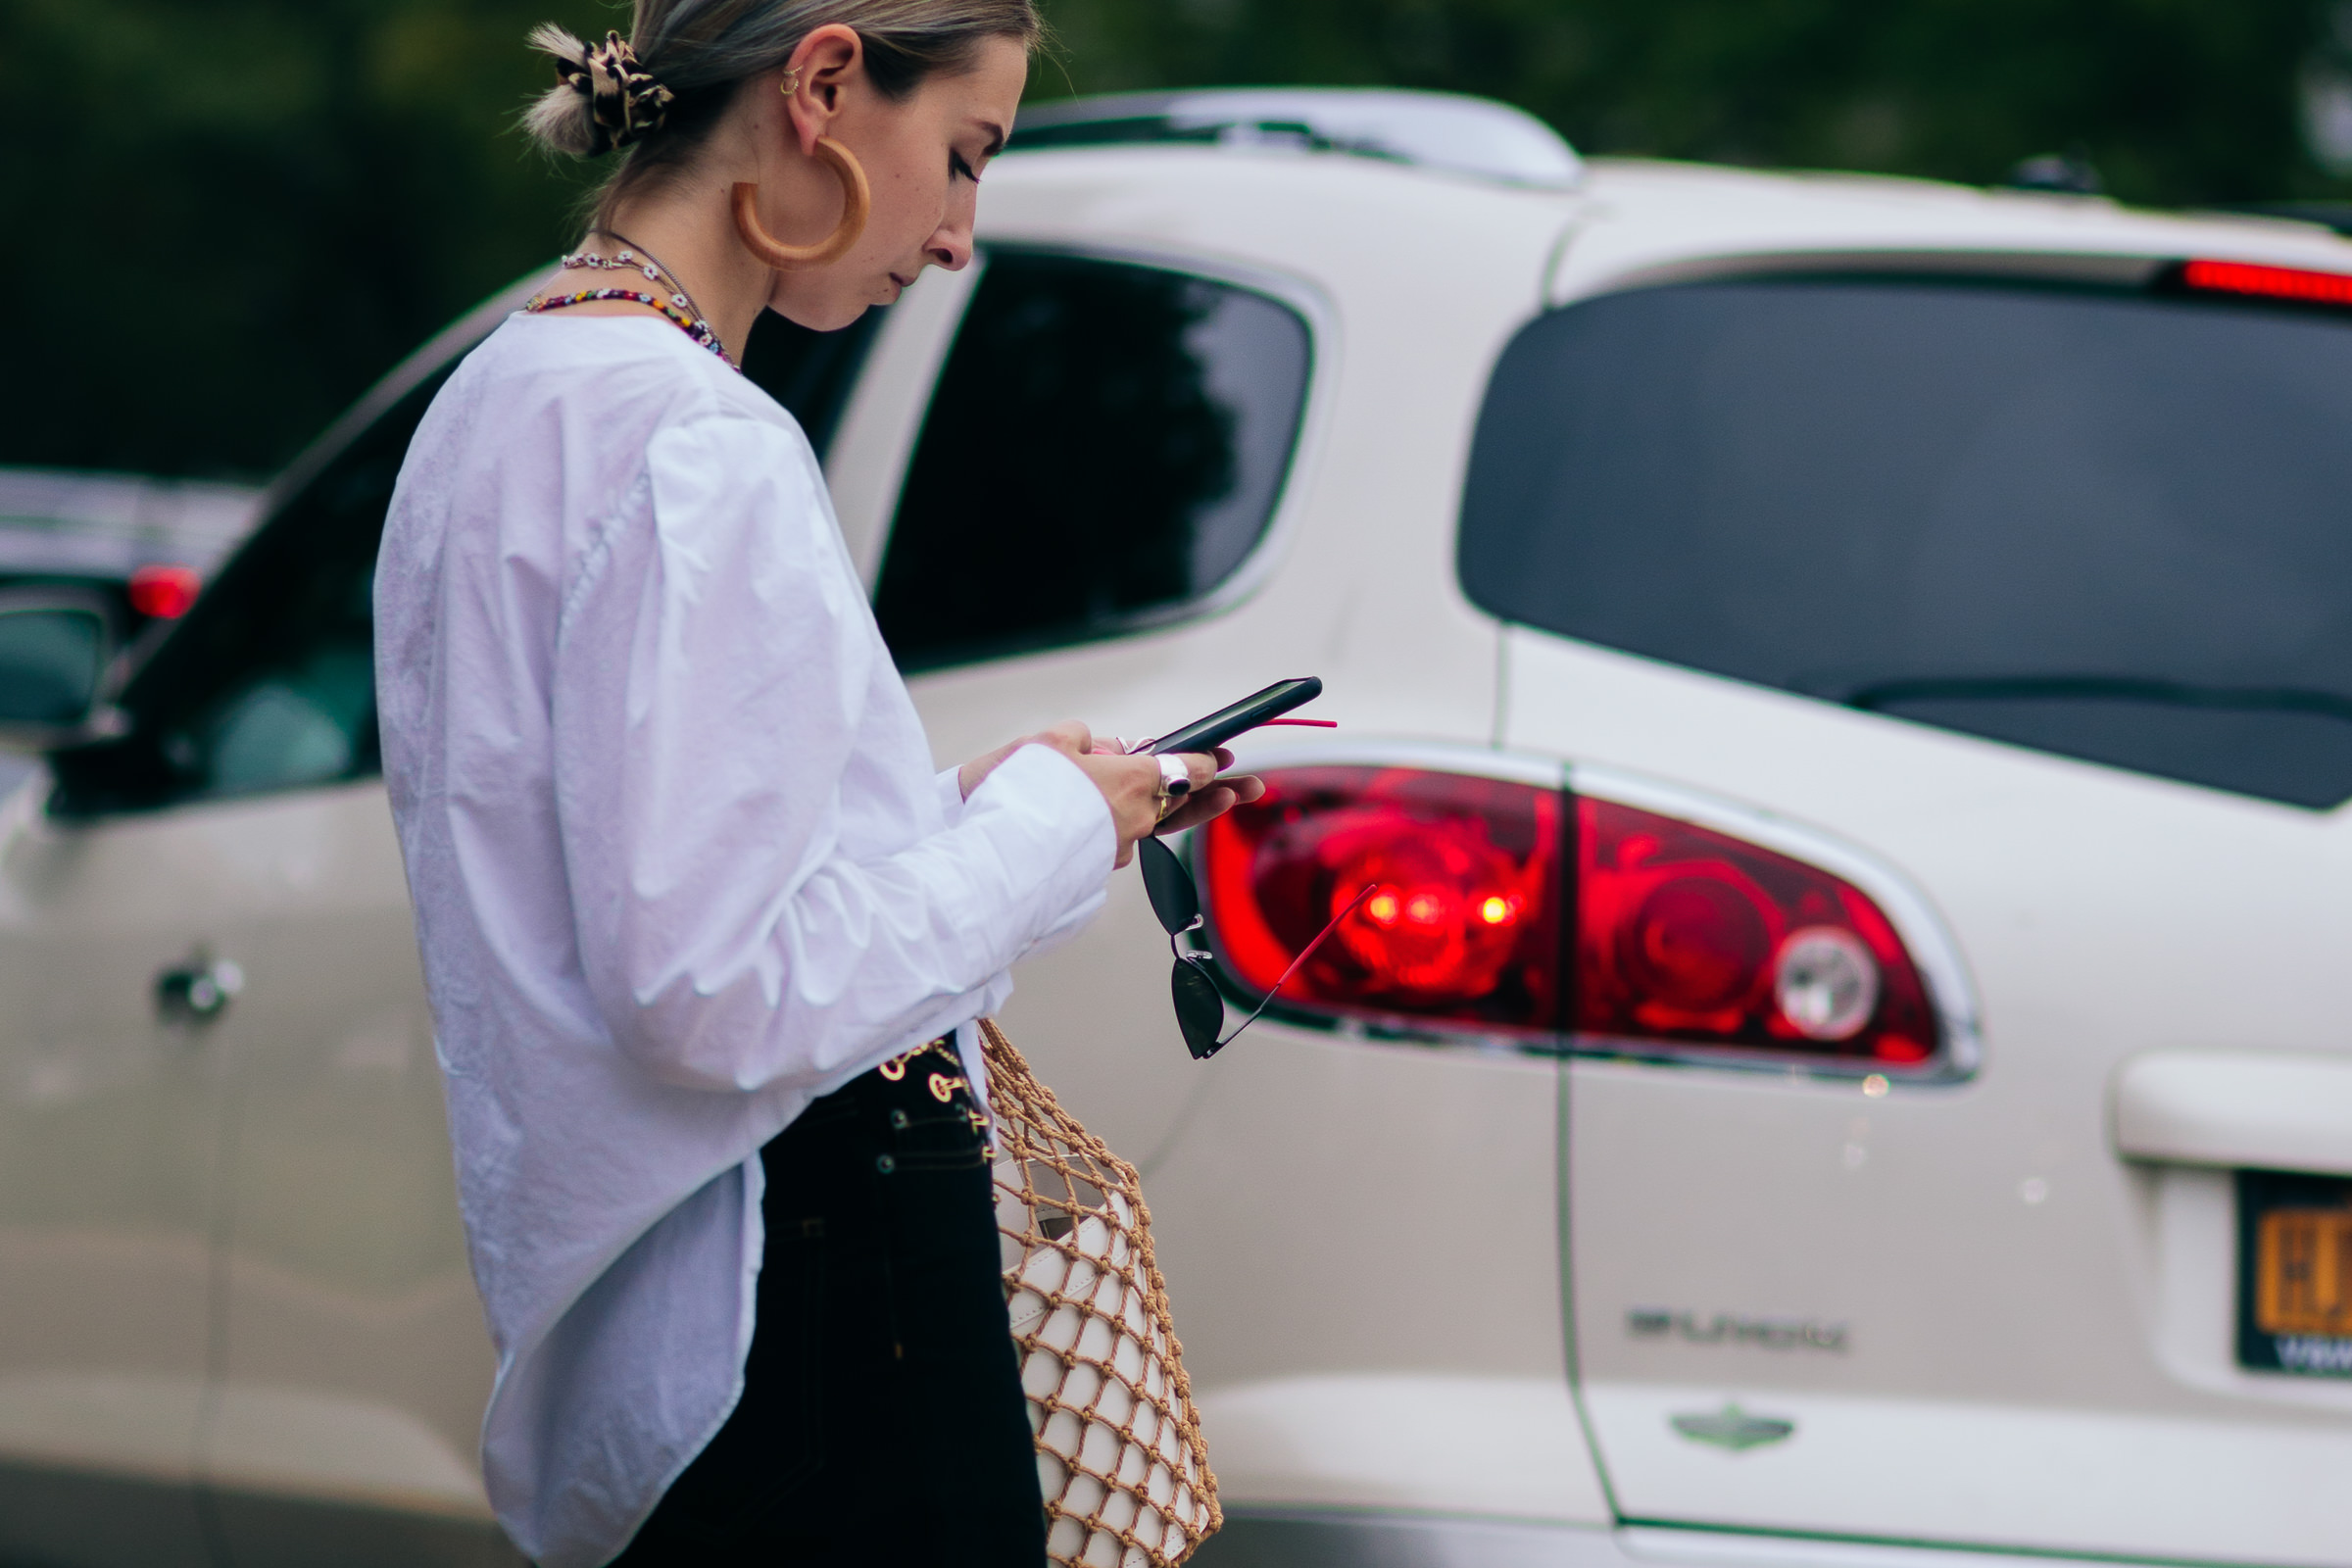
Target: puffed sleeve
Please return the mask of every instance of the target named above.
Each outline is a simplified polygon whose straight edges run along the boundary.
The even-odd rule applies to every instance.
[[[656,438],[639,492],[606,523],[564,597],[554,685],[558,811],[585,979],[616,1046],[662,1082],[716,1091],[822,1085],[970,1014],[971,1002],[1013,960],[1095,906],[1115,856],[1115,834],[1102,795],[1066,756],[1035,745],[1009,758],[938,831],[890,856],[854,859],[839,847],[845,793],[862,787],[859,724],[886,654],[836,530],[814,460],[797,432],[742,416],[709,416]],[[953,787],[923,775],[915,790]]]

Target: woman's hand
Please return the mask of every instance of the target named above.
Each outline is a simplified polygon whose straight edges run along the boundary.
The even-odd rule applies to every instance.
[[[1137,842],[1157,832],[1176,832],[1208,821],[1238,804],[1256,800],[1265,792],[1261,780],[1248,775],[1219,779],[1215,775],[1234,761],[1230,752],[1221,748],[1214,754],[1182,754],[1193,787],[1180,808],[1162,819],[1159,815],[1160,760],[1151,755],[1127,756],[1108,746],[1097,746],[1087,725],[1070,720],[1042,733],[1022,738],[968,763],[959,770],[958,781],[966,798],[994,769],[1022,745],[1046,744],[1069,757],[1095,782],[1109,808],[1118,840],[1117,865],[1124,866],[1131,860]]]

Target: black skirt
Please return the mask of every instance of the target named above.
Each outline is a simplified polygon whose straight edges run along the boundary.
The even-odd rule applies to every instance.
[[[937,1042],[818,1101],[763,1150],[765,1250],[743,1396],[729,1420],[669,1490],[614,1568],[850,1565],[1038,1568],[1045,1560],[1045,1523],[1034,1453],[1003,1293],[983,1123],[950,1042]]]

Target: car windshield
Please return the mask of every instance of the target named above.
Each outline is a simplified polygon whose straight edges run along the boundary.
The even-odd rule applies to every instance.
[[[1608,295],[1539,318],[1503,355],[1483,412],[1465,497],[1460,567],[1472,599],[1505,618],[1640,655],[2015,745],[2293,805],[2327,808],[2352,797],[2352,316],[2132,291],[1915,279],[1785,277],[1693,283]]]

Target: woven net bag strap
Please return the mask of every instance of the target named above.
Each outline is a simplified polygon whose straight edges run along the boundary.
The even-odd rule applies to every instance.
[[[1175,1333],[1165,1283],[1155,1258],[1150,1211],[1142,1194],[1140,1173],[1083,1126],[1034,1074],[1022,1054],[991,1017],[979,1020],[993,1111],[1005,1153],[1054,1167],[1063,1174],[1097,1181],[1131,1203],[1147,1314],[1167,1348],[1166,1360],[1184,1441],[1198,1468],[1200,1493],[1208,1509],[1210,1535],[1222,1524],[1222,1512],[1179,1340]],[[1081,1172],[1062,1152],[1066,1148],[1095,1168]]]

